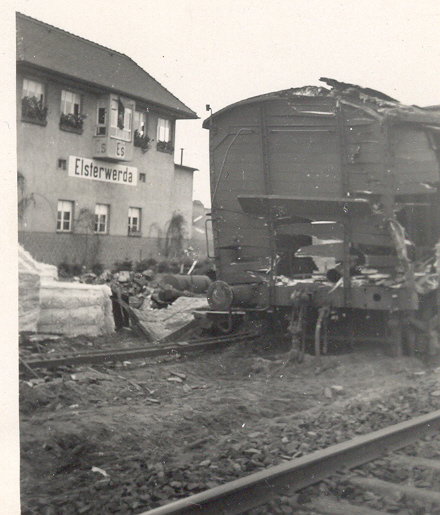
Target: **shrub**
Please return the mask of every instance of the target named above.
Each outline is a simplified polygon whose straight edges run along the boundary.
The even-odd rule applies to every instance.
[[[97,276],[101,275],[104,269],[104,265],[101,263],[95,263],[92,267],[92,272]]]
[[[171,272],[171,268],[169,260],[164,260],[160,262],[159,262],[157,266],[157,269],[158,273],[169,273]]]
[[[113,266],[113,272],[115,273],[121,271],[132,271],[133,267],[133,263],[130,259],[126,259],[122,261],[116,261]]]
[[[58,270],[58,275],[61,277],[68,277],[71,275],[70,272],[70,266],[68,263],[64,262],[63,262],[59,264],[57,268]]]
[[[58,265],[58,272],[59,276],[64,278],[81,275],[82,271],[82,266],[78,264],[74,263],[75,264],[70,264],[64,261]]]
[[[153,258],[148,258],[135,263],[134,267],[134,271],[137,272],[142,272],[149,269],[156,270],[157,265],[157,261]]]

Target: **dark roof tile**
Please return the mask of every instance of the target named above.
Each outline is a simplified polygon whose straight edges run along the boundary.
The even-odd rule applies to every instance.
[[[19,13],[17,13],[17,61],[55,72],[108,89],[167,108],[173,111],[177,118],[197,118],[197,114],[184,104],[126,55],[110,49]]]

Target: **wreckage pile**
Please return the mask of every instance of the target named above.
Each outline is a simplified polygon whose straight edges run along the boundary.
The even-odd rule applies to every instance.
[[[19,286],[20,332],[34,332],[72,337],[81,335],[92,336],[107,335],[118,329],[131,326],[130,321],[139,321],[151,336],[151,340],[156,341],[188,323],[192,320],[192,311],[206,305],[206,291],[211,282],[208,276],[158,273],[151,269],[138,272],[123,270],[113,273],[108,269],[99,275],[89,272],[68,280],[59,280],[56,267],[36,262],[30,254],[20,247],[19,252]]]
[[[153,341],[158,341],[191,323],[193,319],[192,311],[207,307],[206,292],[211,282],[208,276],[200,275],[191,275],[155,273],[151,268],[141,272],[134,272],[123,270],[112,274],[110,271],[104,271],[99,277],[89,272],[77,280],[91,284],[108,284],[112,292],[113,312],[117,330],[131,326],[139,329]]]

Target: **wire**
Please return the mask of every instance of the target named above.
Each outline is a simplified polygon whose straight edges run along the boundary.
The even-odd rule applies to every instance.
[[[222,164],[220,168],[219,176],[216,183],[213,194],[211,202],[213,206],[216,195],[218,187],[223,171],[229,151],[232,145],[235,141],[242,131],[249,131],[253,132],[252,129],[246,128],[240,128],[232,140],[229,144],[226,150],[226,151]]]

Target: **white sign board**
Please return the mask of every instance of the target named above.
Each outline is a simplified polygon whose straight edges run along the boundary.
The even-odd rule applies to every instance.
[[[69,160],[68,175],[74,177],[102,181],[106,182],[136,186],[138,177],[137,168],[93,159],[74,156],[69,156]]]

